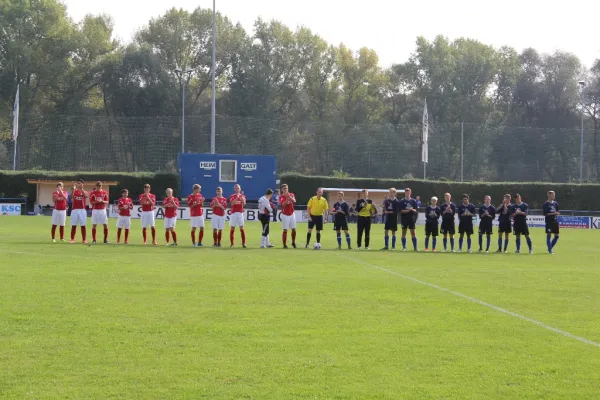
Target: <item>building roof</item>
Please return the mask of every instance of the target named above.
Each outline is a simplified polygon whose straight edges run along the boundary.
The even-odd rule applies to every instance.
[[[30,184],[56,184],[59,182],[67,182],[71,181],[69,179],[61,180],[43,180],[33,179],[29,179],[26,181]],[[101,181],[104,187],[105,186],[115,186],[119,184],[119,182],[117,181]],[[90,183],[95,183],[95,180],[91,180],[87,182]]]

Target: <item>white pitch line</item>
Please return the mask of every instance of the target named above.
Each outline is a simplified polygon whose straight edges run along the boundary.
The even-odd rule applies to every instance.
[[[402,278],[422,285],[442,291],[494,310],[533,324],[558,334],[581,342],[586,344],[600,348],[600,343],[591,340],[554,327],[528,317],[516,313],[458,292],[409,276],[368,263],[367,262],[340,254],[343,257],[358,263]]]

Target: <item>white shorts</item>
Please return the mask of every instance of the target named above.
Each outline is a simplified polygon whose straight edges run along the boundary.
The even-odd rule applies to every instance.
[[[190,223],[192,228],[204,228],[204,216],[194,216],[190,217]]]
[[[177,217],[174,217],[170,218],[164,218],[164,225],[165,229],[173,229],[176,227],[176,223]]]
[[[85,226],[87,221],[87,211],[84,209],[76,209],[71,211],[71,217],[70,215],[71,225],[74,226]]]
[[[296,229],[296,219],[295,214],[290,215],[290,216],[282,214],[281,213],[282,228],[283,230],[292,229]]]
[[[223,230],[225,225],[226,216],[220,216],[213,214],[211,218],[211,225],[213,229],[219,230]]]
[[[155,218],[154,211],[142,211],[141,216],[141,222],[142,228],[156,227],[155,226]]]
[[[126,229],[130,229],[131,225],[131,218],[128,216],[119,216],[117,220],[117,225],[115,226],[119,229],[123,229],[122,228]]]
[[[99,210],[94,209],[93,211],[92,209],[92,225],[102,225],[107,224],[108,221],[107,216],[106,209],[97,209]]]
[[[243,228],[244,226],[244,213],[239,212],[235,212],[230,215],[230,227],[238,227]]]
[[[52,225],[54,225],[65,226],[66,222],[66,210],[53,210],[52,217]]]

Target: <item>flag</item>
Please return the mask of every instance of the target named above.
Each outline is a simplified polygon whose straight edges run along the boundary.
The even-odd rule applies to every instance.
[[[425,103],[424,107],[422,125],[423,123],[423,139],[422,158],[422,162],[427,164],[428,160],[428,117],[427,104],[425,99]]]
[[[20,86],[18,86],[15,99],[13,111],[13,140],[16,142],[18,136],[19,122],[19,111],[20,105],[19,107],[20,99]]]

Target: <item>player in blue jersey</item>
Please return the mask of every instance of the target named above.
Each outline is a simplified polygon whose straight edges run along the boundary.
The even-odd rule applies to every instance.
[[[516,236],[516,253],[519,254],[521,245],[521,235],[525,235],[530,254],[533,254],[533,249],[528,227],[527,222],[528,205],[522,201],[521,195],[517,193],[515,196],[515,203],[512,209],[512,215],[514,223],[514,233]]]
[[[440,206],[442,216],[441,229],[440,231],[443,235],[444,253],[447,249],[448,235],[450,236],[451,251],[454,252],[455,217],[456,211],[456,205],[451,202],[451,194],[449,193],[444,194],[445,203]]]
[[[441,209],[437,205],[438,197],[432,197],[430,205],[426,207],[425,218],[426,216],[425,231],[425,253],[429,248],[430,235],[432,238],[432,252],[436,252],[436,248],[439,225],[439,219],[441,215]]]
[[[468,252],[471,253],[471,236],[474,230],[473,227],[473,217],[476,212],[475,206],[469,202],[469,195],[465,194],[462,197],[462,203],[458,206],[457,211],[459,218],[459,252],[462,252],[463,243],[463,239],[465,234],[467,235],[467,242]]]
[[[553,254],[553,249],[559,239],[559,225],[558,221],[557,216],[560,215],[558,203],[555,200],[555,192],[550,190],[547,194],[547,200],[543,206],[543,214],[545,217],[545,229],[547,236],[547,245],[549,254]],[[552,240],[552,235],[555,237]]]
[[[480,220],[479,229],[479,252],[483,252],[483,235],[486,235],[487,239],[486,246],[486,253],[489,253],[489,250],[491,242],[491,236],[493,232],[493,221],[495,217],[496,213],[496,209],[491,203],[491,197],[486,195],[484,199],[484,203],[479,209],[479,216]]]
[[[402,241],[403,251],[406,251],[406,233],[408,229],[410,229],[414,250],[418,251],[417,245],[417,241],[415,229],[416,224],[414,216],[418,212],[416,200],[411,197],[411,189],[406,187],[405,192],[405,198],[399,201],[399,208],[401,217],[402,233]]]
[[[389,195],[384,202],[383,207],[383,214],[385,217],[385,223],[384,227],[385,233],[385,245],[381,250],[389,250],[389,233],[391,230],[392,236],[392,240],[391,249],[395,251],[396,243],[396,234],[398,227],[399,202],[396,196],[397,190],[394,188],[390,188]]]
[[[509,239],[510,234],[512,230],[511,227],[511,221],[512,209],[511,198],[510,194],[505,194],[503,197],[503,202],[496,210],[498,216],[498,220],[499,224],[498,231],[499,235],[498,240],[498,248],[497,253],[503,253],[502,245],[503,233],[504,235],[504,252],[506,252],[508,247]]]
[[[348,229],[348,225],[349,207],[348,203],[344,199],[344,192],[337,192],[337,202],[333,206],[332,213],[334,216],[334,230],[336,231],[337,237],[338,249],[342,249],[342,244],[341,231],[343,230],[345,234],[346,241],[349,249],[351,249],[351,237]]]

